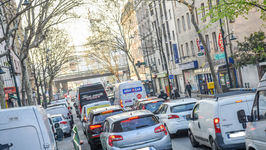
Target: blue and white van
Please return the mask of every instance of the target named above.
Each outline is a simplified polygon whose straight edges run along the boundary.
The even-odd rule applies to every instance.
[[[126,107],[130,107],[133,106],[136,100],[139,99],[145,98],[147,95],[144,87],[141,81],[128,81],[124,82],[116,84],[115,89],[115,98],[114,105],[120,105],[122,108],[126,109]]]

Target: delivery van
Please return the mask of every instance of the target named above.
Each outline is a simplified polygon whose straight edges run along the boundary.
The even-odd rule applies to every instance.
[[[123,108],[125,109],[128,107],[132,107],[137,99],[142,99],[146,97],[147,96],[146,93],[145,89],[141,81],[128,81],[124,82],[116,84],[115,89],[115,98],[114,105],[119,105]]]

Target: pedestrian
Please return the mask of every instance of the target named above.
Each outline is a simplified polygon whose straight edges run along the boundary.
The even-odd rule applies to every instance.
[[[175,96],[176,99],[180,97],[180,95],[178,89],[175,88],[174,92]]]
[[[192,87],[189,81],[186,86],[185,90],[188,94],[191,99],[191,93]]]
[[[164,92],[162,89],[160,92],[160,96],[159,94],[158,98],[163,98],[161,99],[167,100],[168,95],[165,93]]]

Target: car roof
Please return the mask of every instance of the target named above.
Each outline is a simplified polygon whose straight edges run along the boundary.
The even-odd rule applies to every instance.
[[[90,113],[95,114],[97,114],[105,111],[112,110],[122,110],[120,106],[118,105],[115,105],[111,106],[100,108],[95,109],[91,111],[90,112]]]
[[[235,95],[224,97],[222,97],[217,100],[216,101],[220,104],[225,104],[232,103],[232,101],[234,101],[241,100],[241,99],[249,97],[249,98],[254,99],[255,97],[255,93],[244,93],[246,94]]]
[[[197,99],[193,98],[185,98],[183,99],[173,100],[169,102],[164,103],[170,106],[180,105],[185,104],[196,102],[199,101]]]
[[[59,105],[57,106],[46,108],[46,110],[56,109],[61,108],[63,108],[68,109],[63,105]]]
[[[108,117],[105,119],[107,120],[111,123],[126,119],[130,117],[140,116],[147,115],[154,115],[154,114],[147,110],[138,110],[134,111],[131,111],[118,114]]]
[[[157,99],[145,101],[139,102],[142,104],[146,104],[159,101],[163,101],[164,103],[165,100],[160,98],[158,99]]]

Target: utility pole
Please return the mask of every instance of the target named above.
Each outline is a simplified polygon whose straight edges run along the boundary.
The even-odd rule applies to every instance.
[[[224,32],[222,19],[221,18],[219,19],[220,25],[222,36],[223,43],[225,58],[226,66],[228,74],[230,84],[230,88],[234,87],[232,85],[232,80],[230,72],[228,60],[227,56],[227,52],[225,42],[226,42],[224,36]],[[219,5],[220,0],[217,0],[217,5]]]

